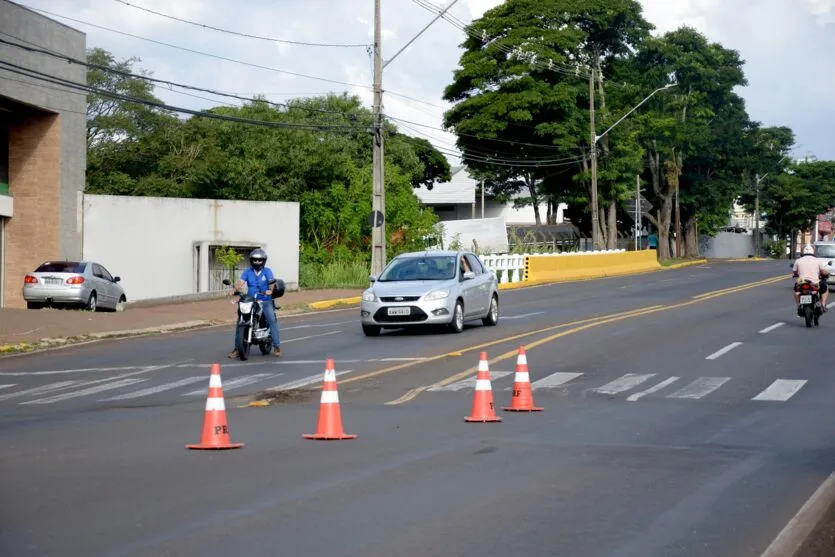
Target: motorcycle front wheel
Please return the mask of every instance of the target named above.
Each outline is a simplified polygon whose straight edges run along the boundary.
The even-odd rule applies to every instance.
[[[239,353],[240,360],[247,360],[249,356],[250,345],[248,341],[249,333],[249,325],[243,324],[237,326],[235,340],[235,345]]]

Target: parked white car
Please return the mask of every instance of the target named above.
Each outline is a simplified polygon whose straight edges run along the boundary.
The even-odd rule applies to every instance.
[[[828,284],[835,284],[835,266],[832,265],[835,263],[835,242],[831,241],[821,241],[814,244],[815,250],[815,254],[818,260],[827,264],[827,270],[830,274],[827,280]]]
[[[487,326],[494,326],[498,323],[499,315],[498,281],[494,272],[487,270],[477,256],[469,252],[457,251],[428,251],[402,254],[392,259],[379,277],[369,277],[373,284],[363,293],[361,305],[361,320],[364,333],[369,336],[378,336],[383,328],[402,328],[411,326],[440,324],[447,325],[452,332],[459,333],[463,331],[465,322],[479,319]]]

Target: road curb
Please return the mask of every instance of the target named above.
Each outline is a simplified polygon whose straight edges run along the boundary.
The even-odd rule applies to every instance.
[[[664,267],[662,266],[660,270],[672,270],[684,268],[692,266],[701,265],[709,263],[708,259],[701,259],[679,263]]]
[[[827,478],[804,504],[761,555],[760,557],[790,557],[795,556],[806,540],[811,535],[835,500],[835,471],[827,477]]]

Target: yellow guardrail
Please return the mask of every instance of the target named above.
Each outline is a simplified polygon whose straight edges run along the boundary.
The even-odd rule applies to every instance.
[[[525,257],[523,281],[529,282],[554,281],[609,277],[657,270],[661,268],[655,250],[642,250],[640,251],[579,254],[533,255]]]

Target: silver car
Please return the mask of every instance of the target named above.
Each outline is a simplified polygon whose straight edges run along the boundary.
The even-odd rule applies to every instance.
[[[124,310],[126,302],[125,292],[119,284],[120,276],[113,277],[101,264],[87,261],[46,261],[33,272],[26,275],[24,279],[23,295],[29,309],[38,309],[46,305],[82,305],[89,311],[96,311],[99,307],[120,311]]]
[[[819,241],[814,244],[816,258],[821,262],[826,264],[826,269],[830,274],[827,280],[828,284],[835,284],[835,266],[832,265],[835,261],[835,242],[831,241]]]
[[[364,333],[369,336],[378,336],[383,328],[400,328],[418,325],[446,325],[452,332],[459,333],[464,330],[464,322],[479,319],[487,326],[495,326],[499,318],[498,280],[493,272],[485,268],[479,258],[472,253],[460,251],[429,251],[402,254],[392,259],[379,277],[369,277],[373,284],[362,294],[361,311],[361,320]]]

